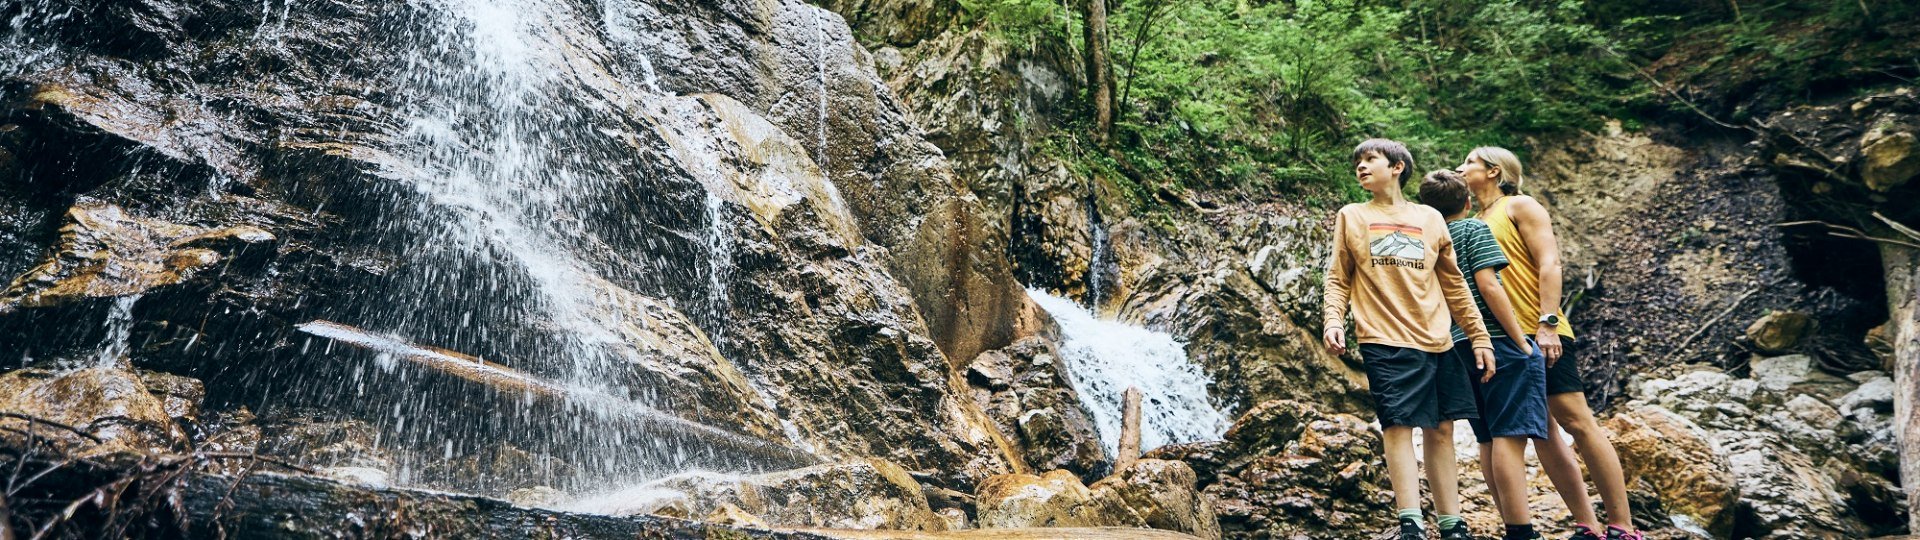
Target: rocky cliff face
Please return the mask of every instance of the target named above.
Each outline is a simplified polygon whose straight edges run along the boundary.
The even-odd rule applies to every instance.
[[[120,2],[83,6],[51,1],[10,5],[0,149],[0,273],[15,277],[0,308],[0,338],[22,363],[132,365],[201,377],[213,409],[334,408],[376,424],[384,445],[475,455],[517,431],[567,442],[516,441],[586,471],[636,473],[595,453],[621,444],[565,416],[611,414],[598,404],[556,409],[527,406],[521,392],[447,377],[419,357],[476,355],[526,381],[548,381],[749,437],[834,454],[882,456],[962,490],[984,475],[1020,469],[1018,452],[962,391],[954,362],[1041,330],[1047,322],[1025,299],[982,212],[937,148],[925,141],[836,15],[798,2],[530,4],[496,12],[489,3],[337,3],[269,9],[257,4]],[[675,443],[623,459],[673,468]],[[322,337],[298,329],[309,321],[329,321],[359,331]],[[618,437],[677,439],[683,435],[642,431]],[[452,476],[414,480],[460,485]]]

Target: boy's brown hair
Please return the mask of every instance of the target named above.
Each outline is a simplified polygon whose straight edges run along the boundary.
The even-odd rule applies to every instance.
[[[1461,213],[1467,208],[1469,197],[1468,189],[1462,177],[1457,172],[1442,169],[1431,172],[1426,175],[1420,185],[1418,196],[1420,202],[1434,208],[1444,216],[1451,216]]]
[[[1403,143],[1394,140],[1382,138],[1374,138],[1363,141],[1353,150],[1350,161],[1356,164],[1369,153],[1379,154],[1387,159],[1390,164],[1403,165],[1403,170],[1397,179],[1399,187],[1404,188],[1407,179],[1415,168],[1411,153]]]

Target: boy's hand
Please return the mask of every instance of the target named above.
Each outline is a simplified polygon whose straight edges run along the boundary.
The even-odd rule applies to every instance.
[[[1336,356],[1342,355],[1346,352],[1346,348],[1343,328],[1337,327],[1327,328],[1324,334],[1325,345],[1330,353]]]
[[[1495,373],[1496,369],[1494,355],[1492,349],[1482,348],[1474,348],[1474,354],[1477,366],[1483,373],[1481,380],[1482,384],[1488,382]]]
[[[1523,336],[1516,336],[1511,338],[1525,356],[1532,356],[1533,350],[1527,339]]]
[[[1563,351],[1557,331],[1554,327],[1542,324],[1538,327],[1535,339],[1545,357],[1548,367],[1552,367],[1560,357]]]

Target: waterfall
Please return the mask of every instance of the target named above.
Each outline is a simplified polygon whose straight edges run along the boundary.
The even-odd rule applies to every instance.
[[[1108,232],[1095,203],[1090,199],[1087,205],[1087,212],[1089,223],[1089,234],[1091,238],[1091,252],[1086,271],[1087,305],[1095,314],[1100,311],[1104,299],[1106,274],[1110,268],[1111,251]]]
[[[347,39],[378,54],[314,58],[316,71],[340,70],[339,83],[288,76],[295,117],[258,116],[287,124],[262,128],[272,163],[254,171],[297,194],[326,223],[323,242],[350,245],[339,288],[299,298],[297,360],[278,362],[208,351],[239,366],[230,398],[267,413],[315,408],[368,423],[396,484],[483,491],[491,473],[449,464],[509,454],[556,466],[515,464],[530,478],[510,482],[566,489],[644,481],[694,468],[758,473],[809,458],[787,455],[781,432],[802,448],[801,427],[767,412],[781,410],[764,377],[711,352],[729,350],[729,320],[741,271],[733,266],[760,229],[736,226],[749,211],[719,170],[735,149],[687,141],[709,136],[704,100],[667,95],[687,54],[649,46],[681,30],[660,28],[648,3],[515,0],[414,0],[344,8],[381,17]],[[267,65],[340,40],[305,26],[337,16],[328,5],[277,0],[242,2],[252,18],[220,52]],[[28,1],[0,21],[0,73],[53,69],[75,56],[71,26],[97,16],[58,2]],[[818,159],[826,159],[830,58],[837,21],[815,8],[812,33],[819,102],[806,82],[798,85],[800,116],[817,111]],[[98,348],[79,355],[76,364],[125,366],[137,295],[113,299]],[[181,91],[180,109],[232,114],[213,92]],[[500,369],[464,380],[439,368],[468,360]],[[232,197],[230,179],[217,167],[210,200]],[[196,132],[180,138],[180,154],[203,152]],[[209,156],[165,154],[161,169]],[[501,379],[540,391],[523,393],[487,384]],[[796,18],[800,48],[807,47],[807,19]],[[215,333],[186,336],[184,349]]]
[[[122,368],[127,366],[127,357],[130,352],[129,340],[133,321],[132,308],[142,295],[135,294],[115,298],[109,312],[105,323],[107,334],[96,356],[93,367],[104,368]]]
[[[1130,385],[1142,389],[1142,451],[1173,443],[1218,439],[1231,421],[1208,402],[1210,379],[1187,358],[1182,345],[1170,335],[1118,322],[1098,319],[1092,312],[1070,300],[1029,289],[1028,295],[1059,323],[1063,340],[1060,350],[1083,406],[1092,414],[1103,446],[1111,453],[1117,452],[1121,423],[1122,395]]]
[[[710,191],[706,196],[705,210],[708,226],[705,232],[705,244],[708,251],[707,284],[709,318],[714,322],[709,336],[717,345],[723,341],[725,324],[731,300],[727,282],[731,275],[733,264],[733,232],[727,222],[725,201]]]

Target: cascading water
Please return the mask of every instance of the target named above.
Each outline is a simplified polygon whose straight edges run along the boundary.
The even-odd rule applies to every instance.
[[[416,239],[422,261],[451,260],[456,262],[415,282],[423,308],[442,299],[493,307],[482,322],[498,326],[502,318],[529,317],[538,322],[535,346],[488,347],[486,338],[467,338],[483,344],[478,352],[504,350],[521,368],[553,378],[568,388],[568,412],[547,422],[530,419],[536,428],[554,430],[550,449],[596,482],[628,482],[674,472],[689,466],[754,468],[754,464],[700,461],[713,437],[696,430],[640,420],[659,417],[650,408],[671,409],[654,388],[632,386],[625,373],[651,360],[632,342],[625,325],[637,324],[612,280],[651,268],[694,270],[660,261],[673,251],[648,237],[644,260],[614,258],[619,267],[609,268],[595,240],[593,215],[611,212],[631,174],[580,150],[604,146],[608,139],[595,123],[561,112],[572,66],[559,50],[569,37],[557,28],[592,28],[567,6],[533,1],[441,0],[428,6],[440,18],[426,21],[436,50],[422,51],[418,68],[400,83],[414,98],[407,108],[409,119],[396,156],[415,173],[403,177],[420,210],[396,222]],[[726,301],[726,273],[731,257],[724,202],[708,193],[704,207],[709,265],[705,291],[681,303],[719,320]],[[429,343],[446,343],[444,316],[430,309],[388,316],[374,315],[352,322]],[[433,415],[434,401],[425,399],[395,409],[386,428],[399,447],[427,447],[451,434],[403,428],[408,418]],[[505,304],[475,295],[494,295],[496,291],[466,289],[479,281],[524,301]],[[639,88],[659,89],[650,64],[640,55]],[[662,278],[699,284],[697,274]],[[485,438],[464,433],[455,436],[477,441]]]
[[[1087,206],[1087,212],[1089,223],[1089,234],[1091,238],[1091,253],[1086,272],[1087,304],[1093,313],[1098,313],[1105,298],[1106,275],[1110,268],[1111,250],[1109,246],[1109,234],[1094,202],[1089,200]]]
[[[1060,350],[1083,405],[1093,417],[1103,445],[1111,453],[1118,451],[1123,393],[1131,386],[1142,390],[1142,451],[1173,443],[1217,439],[1230,423],[1227,417],[1208,402],[1209,377],[1187,359],[1183,347],[1169,335],[1118,322],[1098,319],[1092,312],[1070,300],[1031,289],[1028,295],[1059,323],[1063,340]]]
[[[105,323],[107,334],[96,356],[92,367],[105,368],[114,368],[125,367],[126,358],[130,350],[129,338],[133,322],[133,307],[142,295],[135,294],[115,298]]]
[[[706,125],[693,125],[700,100],[665,95],[645,44],[653,22],[612,11],[652,7],[622,0],[559,3],[528,0],[420,0],[343,8],[269,0],[232,9],[255,17],[220,52],[269,51],[217,69],[340,49],[317,27],[344,12],[364,13],[366,54],[310,59],[339,79],[291,88],[284,97],[299,118],[255,142],[273,160],[248,181],[296,191],[322,220],[327,249],[353,246],[339,258],[371,263],[317,294],[298,298],[296,331],[270,361],[234,362],[250,370],[228,399],[269,416],[272,408],[319,410],[371,423],[379,451],[391,453],[394,483],[489,491],[537,484],[575,491],[635,483],[691,469],[755,472],[810,462],[799,429],[782,417],[762,375],[737,368],[725,359],[736,272],[736,239],[760,231],[734,225],[752,218],[716,170],[727,159],[710,145],[673,145]],[[73,19],[91,17],[54,1],[9,7],[8,33],[0,37],[0,71],[9,74],[62,67],[66,57],[95,54],[71,44]],[[97,353],[79,361],[124,367],[135,295],[115,299]],[[826,157],[828,21],[815,9],[813,33],[818,86],[819,158]],[[536,455],[532,479],[492,482],[450,463]],[[218,201],[246,185],[223,176],[196,197]],[[700,393],[699,385],[742,381],[753,388]],[[207,110],[231,96],[200,96]],[[356,103],[340,114],[320,103]],[[167,155],[171,167],[197,156]]]

